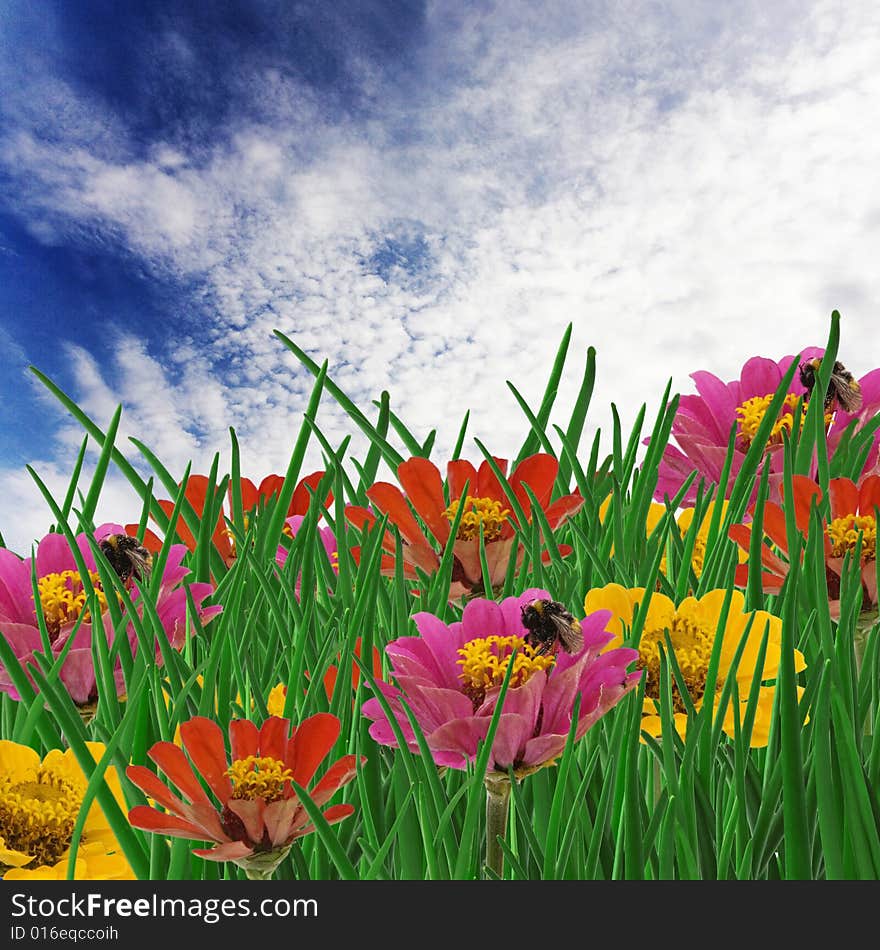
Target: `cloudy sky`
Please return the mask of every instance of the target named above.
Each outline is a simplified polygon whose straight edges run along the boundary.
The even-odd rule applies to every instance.
[[[28,463],[61,495],[83,432],[26,368],[32,364],[52,378],[104,427],[120,402],[124,407],[121,439],[131,460],[130,434],[147,443],[175,475],[190,461],[205,472],[215,451],[227,462],[230,425],[242,445],[244,473],[254,478],[285,469],[313,380],[272,333],[278,328],[310,354],[369,416],[382,389],[417,437],[438,429],[435,462],[444,463],[468,408],[470,431],[498,455],[516,454],[527,425],[505,382],[510,379],[535,407],[564,328],[575,325],[555,422],[567,422],[588,345],[597,347],[597,385],[588,425],[610,435],[611,402],[628,424],[643,401],[653,417],[668,377],[678,392],[693,391],[688,373],[704,368],[730,380],[750,355],[780,356],[826,342],[832,309],[842,312],[841,356],[857,376],[880,364],[877,339],[880,225],[880,7],[872,0],[845,2],[626,2],[453,2],[226,0],[206,4],[179,0],[4,0],[0,10],[0,340],[5,365],[0,384],[0,528],[8,546],[24,552],[52,519],[24,465]],[[138,518],[123,480],[113,475],[98,513],[123,522]],[[333,445],[357,430],[327,396],[317,421]],[[481,458],[470,438],[464,454]]]

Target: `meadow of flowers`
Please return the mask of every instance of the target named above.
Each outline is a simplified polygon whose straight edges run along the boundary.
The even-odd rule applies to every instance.
[[[392,411],[387,393],[370,412],[356,406],[291,339],[277,335],[316,382],[285,473],[242,478],[235,432],[231,432],[230,471],[171,473],[143,443],[115,444],[121,409],[104,429],[37,369],[35,374],[83,427],[84,444],[64,498],[54,498],[33,471],[47,504],[49,530],[31,551],[0,550],[0,875],[8,879],[266,880],[613,879],[877,879],[880,875],[880,700],[876,534],[880,488],[880,367],[858,380],[860,406],[824,398],[839,347],[839,314],[833,313],[826,347],[751,357],[733,381],[695,370],[695,394],[660,393],[653,422],[644,406],[629,434],[619,425],[583,444],[597,355],[589,350],[571,417],[564,426],[549,423],[569,347],[569,326],[537,409],[511,387],[524,416],[522,445],[514,458],[501,457],[462,427],[451,458],[433,458],[434,433],[421,443]],[[583,639],[570,651],[557,639],[542,645],[529,633],[523,609],[554,601]],[[369,441],[363,458],[327,441],[318,422],[321,399],[335,399]],[[109,467],[126,475],[143,504],[111,524],[94,520]],[[321,445],[322,470],[304,471],[307,447]],[[820,359],[814,388],[805,388],[798,367]],[[93,477],[81,478],[88,445],[99,451]]]

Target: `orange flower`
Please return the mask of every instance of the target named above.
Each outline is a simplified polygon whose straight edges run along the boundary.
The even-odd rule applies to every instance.
[[[195,849],[193,853],[207,860],[232,861],[244,869],[249,878],[268,878],[287,855],[294,840],[315,830],[290,781],[306,787],[338,738],[341,724],[335,716],[321,713],[306,719],[290,733],[290,719],[271,716],[260,727],[246,718],[229,722],[230,754],[226,751],[223,732],[215,722],[200,716],[181,724],[182,749],[170,742],[154,743],[148,754],[184,796],[179,797],[146,767],[134,765],[127,768],[129,779],[164,810],[140,804],[129,811],[129,820],[134,827],[166,835],[216,843],[213,848]],[[345,755],[333,764],[308,794],[319,808],[356,775],[357,755]],[[322,813],[328,823],[335,823],[353,814],[354,806],[338,803]],[[205,783],[215,798],[213,802],[201,783]]]
[[[840,613],[840,590],[844,559],[848,552],[854,553],[861,535],[860,563],[862,586],[862,610],[876,606],[878,601],[875,563],[876,557],[877,509],[880,504],[880,475],[871,475],[861,479],[858,484],[847,478],[836,478],[829,481],[830,523],[823,518],[823,545],[831,616],[838,620]],[[778,553],[763,543],[761,551],[763,589],[768,592],[778,592],[790,569],[783,495],[782,506],[769,501],[765,505],[763,517],[763,531]],[[794,475],[792,481],[792,501],[797,529],[805,537],[808,531],[811,506],[813,499],[819,504],[823,498],[821,488],[806,476]],[[738,524],[730,526],[729,535],[742,549],[749,550],[752,534],[752,525]],[[749,566],[747,562],[736,569],[735,583],[743,588],[747,585]]]
[[[486,460],[477,469],[467,460],[454,460],[447,463],[448,501],[439,469],[426,458],[414,457],[400,464],[397,473],[401,488],[387,482],[377,482],[366,491],[373,507],[397,527],[403,541],[403,571],[405,578],[417,578],[417,568],[429,575],[436,571],[460,506],[464,506],[453,546],[453,564],[450,600],[484,592],[484,582],[480,559],[480,533],[482,529],[489,572],[488,585],[492,589],[503,583],[515,541],[515,505]],[[508,479],[515,500],[521,507],[527,522],[531,522],[531,502],[523,486],[528,485],[544,513],[550,528],[554,529],[583,506],[583,498],[577,493],[565,495],[550,503],[559,463],[549,454],[537,453],[520,462]],[[374,512],[360,506],[348,505],[345,514],[356,527],[372,526],[377,520]],[[391,533],[386,533],[383,543],[382,573],[393,576],[395,568],[395,542]],[[495,458],[495,463],[506,476],[507,460]],[[557,548],[562,555],[570,553],[571,547],[561,545]],[[360,548],[353,548],[353,556],[359,560]],[[550,554],[544,551],[543,559],[549,562]],[[416,519],[416,515],[427,528],[427,533]],[[517,564],[525,553],[520,549]]]
[[[284,481],[283,476],[272,474],[265,477],[257,488],[249,478],[243,477],[240,481],[243,512],[252,513],[263,500],[267,501],[278,496]],[[320,470],[301,478],[296,487],[286,516],[303,515],[307,512],[310,500],[309,487],[314,492],[325,473]],[[221,508],[211,539],[228,567],[236,558],[234,541]],[[203,515],[206,505],[209,480],[206,476],[197,474],[189,476],[184,495],[200,519]],[[196,547],[196,538],[180,516],[176,528],[178,535],[191,551]],[[157,553],[162,548],[162,540],[148,528],[142,544],[149,550]],[[173,501],[162,499],[157,502],[170,519],[174,509]],[[126,532],[136,536],[138,525],[126,525]],[[229,511],[232,506],[232,490],[230,485],[227,493]],[[328,493],[326,504],[330,503],[332,496]]]

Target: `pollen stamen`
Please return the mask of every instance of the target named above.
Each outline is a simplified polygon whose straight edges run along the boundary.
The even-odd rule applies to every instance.
[[[49,573],[38,579],[37,584],[43,614],[45,618],[50,638],[54,640],[63,626],[74,623],[84,611],[83,622],[89,622],[90,616],[85,607],[87,598],[79,571],[67,570],[59,573]],[[106,595],[101,586],[99,574],[89,570],[89,575],[103,613],[108,605]]]
[[[874,516],[849,514],[843,517],[834,519],[827,527],[827,533],[832,545],[832,557],[843,557],[847,551],[855,551],[861,533],[861,556],[864,560],[876,557],[876,536],[877,528]]]
[[[676,660],[693,702],[698,703],[705,693],[708,670],[715,633],[708,628],[700,614],[698,606],[694,605],[693,611],[681,606],[673,618],[671,630],[666,627],[644,628],[640,642],[638,667],[646,671],[646,695],[655,700],[660,699],[660,645],[666,646],[665,634],[668,629]],[[672,696],[675,712],[686,712],[687,709],[677,685],[673,680]]]
[[[771,393],[765,396],[755,396],[744,401],[735,411],[740,439],[740,447],[744,450],[750,446],[765,415],[775,395]],[[794,414],[800,396],[794,393],[787,393],[778,420],[774,423],[767,442],[768,446],[781,444],[783,440],[783,431],[791,433],[795,423]],[[803,427],[807,406],[804,402],[799,423],[800,430]],[[833,413],[826,412],[824,418],[827,427],[833,419]]]
[[[73,830],[82,802],[84,788],[46,768],[40,766],[29,780],[14,783],[8,778],[0,779],[0,840],[7,849],[34,856],[29,866],[37,867],[56,864],[69,846]]]
[[[225,772],[233,784],[233,798],[248,800],[261,798],[270,803],[282,799],[284,795],[284,787],[293,776],[293,772],[282,762],[271,757],[259,757],[251,755],[243,759],[236,759]]]
[[[456,536],[457,540],[472,540],[479,537],[480,527],[482,525],[484,540],[489,541],[499,538],[510,509],[503,508],[500,501],[487,497],[477,497],[469,495],[465,499],[463,511]],[[444,515],[450,522],[454,521],[460,505],[460,499],[456,499],[444,510]]]
[[[552,654],[538,654],[536,649],[519,636],[499,636],[493,635],[485,638],[474,638],[457,651],[461,658],[456,662],[463,668],[459,675],[463,685],[463,691],[471,698],[475,709],[482,703],[488,690],[502,685],[509,666],[511,655],[517,651],[509,688],[521,686],[538,670],[549,670],[556,662]]]

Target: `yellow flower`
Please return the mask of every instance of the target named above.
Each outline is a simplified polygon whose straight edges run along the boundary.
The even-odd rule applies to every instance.
[[[714,509],[714,500],[706,504],[702,520],[696,534],[692,553],[691,562],[695,575],[699,579],[703,571],[707,542]],[[667,513],[667,508],[664,504],[651,503],[646,516],[646,537],[650,537]],[[676,524],[683,541],[691,529],[695,512],[693,506],[681,510],[676,519]],[[613,496],[608,496],[599,508],[599,519],[603,524]],[[660,563],[659,572],[666,576],[667,566],[666,554],[664,554]],[[721,501],[721,523],[723,523],[728,503],[726,499]],[[739,550],[739,559],[742,564],[747,558],[747,553]]]
[[[781,619],[762,610],[746,612],[744,595],[738,590],[733,591],[726,624],[720,628],[721,615],[727,591],[717,588],[698,598],[688,596],[677,606],[664,594],[655,591],[651,596],[638,648],[640,655],[638,667],[645,670],[646,690],[641,728],[654,737],[661,736],[661,720],[658,710],[660,675],[660,645],[664,645],[667,630],[680,669],[695,707],[699,711],[704,703],[709,663],[716,637],[722,637],[716,686],[713,706],[717,710],[719,696],[750,618],[754,617],[735,675],[739,696],[739,721],[744,722],[749,694],[755,675],[760,675],[761,683],[750,744],[753,748],[767,746],[775,686],[766,683],[777,678],[781,648]],[[646,596],[645,588],[625,588],[617,583],[589,591],[585,598],[585,613],[606,609],[613,613],[606,628],[616,635],[605,649],[620,647],[632,625],[634,610]],[[676,730],[683,738],[687,723],[687,707],[674,681],[672,693]],[[735,714],[732,696],[725,712],[723,730],[734,737]],[[763,667],[757,671],[758,654],[765,626],[768,630],[768,642]],[[795,650],[795,668],[799,673],[806,665],[803,654]]]
[[[88,780],[71,750],[52,750],[43,759],[30,747],[7,740],[0,740],[0,871],[5,866],[4,880],[45,879],[66,879],[72,832],[80,811]],[[83,880],[133,880],[135,876],[100,806],[93,800],[84,825],[75,863],[75,878]],[[105,771],[105,780],[124,811],[126,807],[116,770],[111,766]],[[90,742],[86,745],[97,762],[106,749],[102,743]]]
[[[269,715],[283,718],[283,714],[286,697],[286,687],[283,683],[279,683],[271,690],[267,699],[267,710]]]

